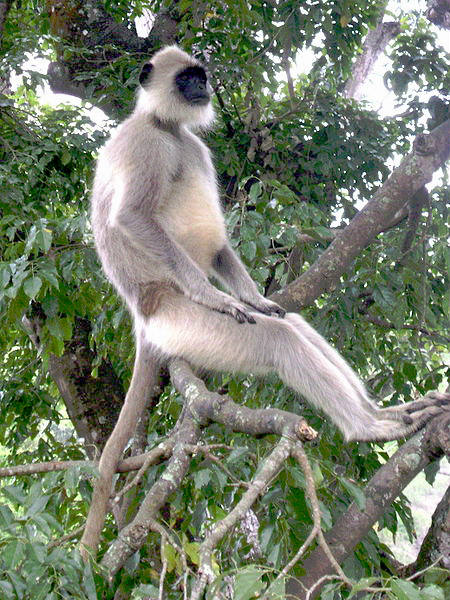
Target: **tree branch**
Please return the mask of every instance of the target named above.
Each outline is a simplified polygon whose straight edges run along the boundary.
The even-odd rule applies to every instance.
[[[441,28],[450,29],[450,0],[428,0],[428,8],[426,12],[426,16],[429,21]]]
[[[301,276],[282,290],[274,294],[270,297],[289,311],[297,311],[313,302],[319,295],[336,287],[339,283],[341,277],[347,270],[358,255],[393,219],[397,212],[401,210],[410,197],[431,180],[433,173],[446,162],[450,154],[450,120],[447,120],[428,135],[419,134],[413,145],[413,151],[408,154],[367,204],[336,237],[315,263]]]
[[[272,433],[282,435],[288,430],[294,439],[311,440],[316,436],[315,431],[307,425],[303,418],[292,413],[275,409],[252,409],[238,405],[228,398],[208,391],[204,383],[194,375],[188,364],[178,358],[170,364],[170,373],[173,384],[184,398],[185,402],[181,416],[174,429],[175,442],[174,451],[165,471],[150,489],[133,521],[122,530],[103,558],[102,563],[111,578],[119,570],[129,556],[142,546],[149,532],[149,523],[156,518],[156,514],[165,503],[172,492],[180,486],[189,468],[192,445],[197,444],[200,438],[201,429],[211,421],[223,424],[232,430],[257,435]]]
[[[200,577],[191,594],[191,600],[199,600],[203,593],[208,583],[213,584],[216,578],[212,564],[212,558],[213,552],[217,545],[223,538],[244,516],[256,500],[263,492],[273,478],[277,475],[286,459],[290,456],[295,440],[290,432],[286,431],[270,454],[262,461],[255,476],[251,482],[248,489],[227,516],[215,523],[200,546],[200,564],[199,569]]]
[[[415,562],[407,567],[402,575],[408,575],[428,567],[431,563],[441,564],[443,568],[450,569],[450,487],[448,487],[442,499],[437,506],[433,515],[431,525],[423,541]]]
[[[99,367],[99,374],[96,378],[91,375],[95,354],[89,347],[90,322],[86,319],[76,318],[72,338],[65,346],[62,356],[49,355],[49,373],[57,386],[71,420],[79,437],[83,439],[88,458],[94,459],[104,446],[115,424],[124,396],[123,388],[110,362],[103,360]],[[36,347],[41,349],[42,308],[35,302],[31,317],[22,317],[22,324]],[[95,405],[95,411],[91,408]]]
[[[386,464],[381,467],[368,483],[364,491],[366,505],[362,511],[354,501],[347,510],[337,521],[325,537],[336,560],[341,564],[349,556],[353,549],[381,516],[392,502],[415,476],[428,464],[443,454],[443,448],[448,449],[450,416],[438,416],[426,427],[402,445]],[[290,579],[286,590],[295,598],[305,600],[307,589],[312,587],[318,580],[333,573],[333,567],[321,547],[314,550],[302,564],[306,574],[303,578]],[[311,597],[313,598],[321,591],[319,586]]]
[[[0,468],[0,478],[9,477],[26,476],[36,474],[66,470],[72,468],[98,468],[98,461],[86,460],[88,461],[74,461],[54,461],[26,464]],[[169,438],[162,442],[156,447],[145,453],[124,459],[118,463],[116,473],[126,473],[132,471],[140,470],[144,465],[149,466],[157,463],[169,457],[172,453],[174,442]]]
[[[361,53],[356,60],[352,68],[352,76],[347,82],[344,89],[344,96],[347,98],[359,99],[361,92],[361,88],[368,76],[378,58],[384,51],[388,43],[400,33],[400,24],[396,22],[379,22],[375,29],[371,29],[365,38]]]

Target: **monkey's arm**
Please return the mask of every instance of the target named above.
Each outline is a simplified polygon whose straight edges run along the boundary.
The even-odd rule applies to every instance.
[[[175,282],[186,295],[196,302],[217,311],[229,314],[239,322],[255,322],[247,307],[230,296],[214,287],[195,263],[173,239],[166,233],[162,227],[149,212],[149,202],[145,202],[145,209],[143,202],[128,196],[126,203],[122,201],[114,219],[114,226],[118,227],[122,233],[126,235],[133,244],[138,246],[148,255],[150,260],[156,261],[167,269],[167,277]]]
[[[238,299],[250,305],[260,312],[267,314],[275,313],[283,317],[286,313],[279,305],[263,297],[259,292],[255,283],[250,277],[241,261],[229,245],[227,243],[215,256],[213,264],[213,269],[218,277],[230,290]]]

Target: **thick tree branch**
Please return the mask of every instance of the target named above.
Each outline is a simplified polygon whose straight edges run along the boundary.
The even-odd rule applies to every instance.
[[[110,117],[117,117],[121,107],[103,97],[104,93],[92,93],[91,87],[98,88],[96,71],[109,66],[111,61],[131,52],[147,56],[152,53],[153,48],[176,41],[177,24],[176,3],[170,8],[163,10],[156,16],[152,29],[147,38],[138,37],[135,27],[123,22],[117,22],[105,9],[103,3],[96,0],[81,2],[77,0],[48,0],[47,7],[49,12],[51,33],[62,40],[63,44],[55,45],[58,56],[57,61],[50,63],[47,74],[50,87],[54,93],[63,93],[75,96],[83,100],[88,100],[100,108]],[[73,48],[90,49],[89,62],[85,62],[83,54],[71,51],[68,59],[63,52],[64,43]],[[84,78],[83,82],[77,81],[77,76],[82,74]]]
[[[344,89],[344,97],[358,99],[361,95],[361,88],[368,76],[378,58],[384,51],[387,45],[400,31],[400,24],[396,22],[379,22],[376,28],[369,31],[366,37],[362,48],[362,52],[358,57],[355,62],[352,69],[352,76],[347,82]]]
[[[422,543],[419,553],[415,562],[407,567],[405,574],[408,575],[425,568],[431,564],[437,561],[443,568],[450,569],[450,487],[448,487],[444,496],[438,505],[432,517],[432,523]]]
[[[442,448],[448,449],[450,415],[436,417],[428,426],[406,442],[372,478],[364,490],[366,504],[362,511],[354,501],[347,510],[337,521],[325,537],[336,560],[341,564],[386,510],[387,508],[406,486],[425,466],[443,454]],[[333,573],[333,568],[322,548],[316,548],[302,564],[306,574],[300,579],[291,579],[287,588],[288,594],[302,600],[306,599],[306,591],[320,579]],[[312,597],[319,593],[321,587],[317,587]]]
[[[87,319],[76,318],[72,338],[65,346],[63,354],[58,357],[52,354],[49,359],[49,373],[56,384],[67,409],[70,418],[79,437],[83,439],[88,457],[94,459],[104,446],[115,424],[124,396],[123,387],[112,366],[108,361],[102,361],[98,371],[98,377],[94,378],[91,374],[95,357],[95,353],[89,348],[89,337],[91,326]],[[23,317],[22,322],[37,349],[41,347],[42,310],[39,305],[34,304],[32,317]]]
[[[319,295],[336,287],[341,277],[348,269],[358,254],[371,243],[380,231],[384,230],[411,197],[431,179],[434,172],[445,163],[450,154],[450,120],[448,120],[427,135],[419,135],[414,142],[413,151],[406,156],[368,203],[337,236],[327,249],[311,267],[301,276],[282,290],[274,294],[270,297],[289,311],[297,311],[313,302]]]
[[[450,0],[428,0],[428,8],[426,12],[426,16],[429,21],[441,28],[450,29]]]

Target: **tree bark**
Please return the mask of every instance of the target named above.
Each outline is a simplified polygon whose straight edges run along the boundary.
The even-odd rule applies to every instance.
[[[49,373],[56,384],[67,409],[70,418],[78,436],[83,439],[86,452],[90,459],[97,458],[113,429],[122,405],[125,394],[121,383],[114,371],[112,365],[107,361],[103,360],[98,370],[98,378],[91,375],[95,358],[95,354],[89,346],[90,323],[87,319],[75,318],[72,340],[66,343],[64,353],[59,357],[51,355],[49,359]],[[31,338],[36,346],[40,347],[39,333],[41,325],[41,320],[38,314],[39,307],[35,308],[33,317],[24,320],[24,325],[28,330]]]
[[[427,135],[421,134],[415,140],[412,152],[408,154],[367,204],[336,237],[330,245],[313,265],[302,275],[282,290],[273,294],[271,298],[289,311],[297,311],[310,304],[323,293],[332,290],[339,284],[341,276],[349,269],[354,259],[375,239],[379,232],[383,231],[392,220],[396,214],[420,188],[430,181],[434,172],[446,162],[450,154],[450,120],[447,120]]]
[[[433,515],[431,525],[423,541],[417,558],[414,564],[408,566],[407,571],[408,575],[423,569],[437,561],[441,557],[439,564],[446,569],[450,569],[450,487],[449,487],[437,507]]]
[[[400,25],[396,22],[379,22],[376,28],[369,31],[365,39],[361,53],[356,60],[352,69],[352,76],[347,82],[344,89],[344,96],[347,98],[359,99],[361,95],[361,88],[378,58],[384,51],[387,45],[400,31]]]
[[[450,0],[429,0],[428,4],[428,8],[426,12],[426,16],[429,21],[441,28],[450,29]]]
[[[325,536],[336,561],[340,564],[346,559],[357,545],[411,480],[429,463],[443,454],[441,438],[449,428],[450,416],[435,418],[428,426],[406,442],[372,478],[364,489],[365,505],[361,510],[354,501]],[[287,596],[302,600],[306,599],[306,591],[324,576],[332,575],[334,571],[322,548],[317,547],[302,564],[306,574],[300,578],[292,578],[287,585]],[[319,585],[311,596],[311,600],[320,593]]]

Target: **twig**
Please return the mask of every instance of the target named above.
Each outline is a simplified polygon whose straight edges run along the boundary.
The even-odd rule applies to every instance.
[[[186,446],[185,449],[189,452],[194,455],[198,453],[203,453],[207,459],[216,464],[218,468],[222,470],[235,485],[247,487],[249,486],[248,482],[243,481],[236,478],[231,472],[223,463],[221,460],[209,451],[208,446],[197,445],[195,446]]]
[[[166,539],[177,551],[181,556],[183,571],[183,600],[187,600],[187,581],[188,567],[186,554],[183,549],[181,545],[176,542],[173,537],[164,527],[164,526],[155,519],[149,519],[149,525],[150,529],[156,532],[160,533],[161,537]]]
[[[436,560],[432,563],[426,567],[415,573],[406,579],[409,581],[412,581],[417,578],[424,574],[424,573],[433,568],[440,562],[444,555],[440,554]]]
[[[50,549],[61,545],[67,541],[79,536],[83,532],[84,528],[84,524],[68,534],[65,535],[57,539],[55,539],[51,541],[47,544],[47,549]]]
[[[165,546],[167,542],[167,537],[165,531],[161,535],[161,554],[162,566],[159,583],[159,587],[158,600],[163,600],[164,594],[164,582],[167,571],[167,565],[168,561],[165,555]]]
[[[328,581],[336,579],[340,579],[339,575],[335,574],[330,574],[332,575],[327,575],[323,576],[314,583],[308,590],[306,594],[305,600],[310,600],[313,596],[314,591],[324,583]]]
[[[174,491],[179,488],[188,470],[190,463],[190,454],[185,449],[186,444],[192,445],[197,443],[200,437],[200,426],[194,419],[188,407],[186,407],[176,427],[177,432],[174,450],[165,470],[160,477],[149,490],[132,522],[120,531],[117,538],[103,557],[102,564],[109,573],[111,579],[129,557],[141,547],[145,540],[157,513]]]
[[[17,465],[13,467],[8,467],[0,468],[0,478],[5,477],[22,476],[66,470],[72,468],[98,468],[98,461],[81,461],[53,461],[23,465]],[[172,450],[171,444],[167,443],[170,440],[166,440],[155,448],[143,454],[127,458],[119,462],[116,469],[116,473],[124,473],[138,470],[146,463],[146,468],[169,456]]]
[[[145,459],[133,479],[126,484],[114,497],[113,502],[118,503],[119,501],[129,490],[138,485],[149,466],[155,463],[155,456],[156,452],[148,452]],[[175,440],[173,436],[169,436],[166,440],[158,445],[154,450],[160,453],[161,456],[169,456],[173,451],[175,444]]]
[[[264,461],[248,488],[234,508],[220,521],[214,525],[200,547],[200,565],[199,569],[201,576],[199,583],[192,591],[191,600],[198,600],[203,592],[207,583],[212,583],[215,577],[212,565],[212,553],[219,542],[244,515],[277,474],[291,452],[295,439],[291,432],[287,431],[285,436],[280,439],[274,449]]]

